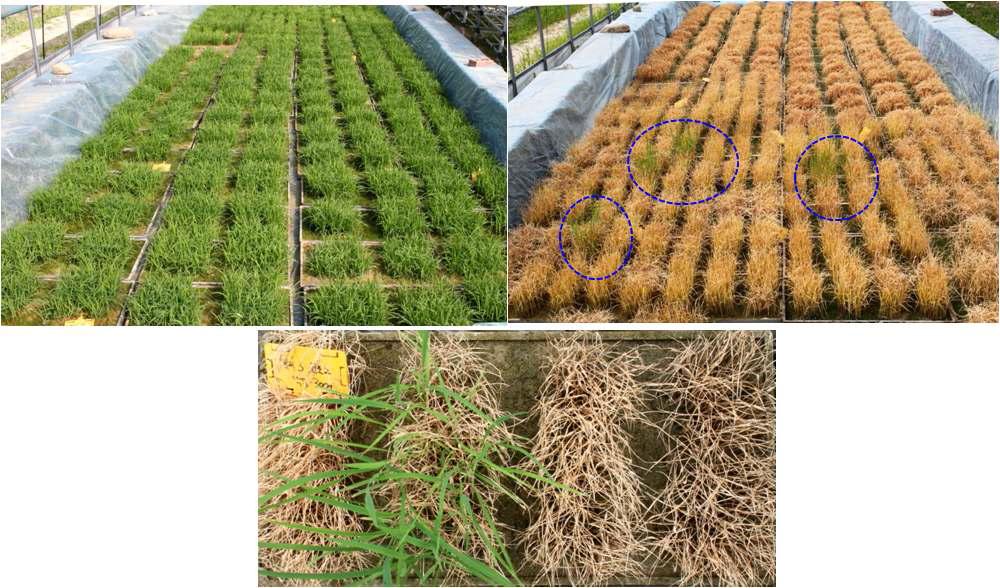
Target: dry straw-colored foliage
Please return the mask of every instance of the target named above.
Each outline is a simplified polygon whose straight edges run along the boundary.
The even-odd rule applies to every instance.
[[[511,271],[511,316],[548,320],[572,311],[609,313],[617,320],[643,321],[724,318],[917,319],[951,320],[984,315],[974,308],[988,308],[997,301],[998,144],[982,119],[954,99],[935,69],[907,42],[882,3],[752,3],[696,6],[638,70],[632,83],[597,116],[593,129],[573,145],[538,185],[523,214],[525,224],[511,232],[512,245],[531,242],[531,252],[520,271]],[[636,135],[657,121],[683,117],[708,120],[731,136],[741,153],[740,173],[730,190],[707,204],[679,207],[655,202],[631,184],[624,165],[624,155]],[[878,196],[864,213],[844,223],[820,220],[809,213],[795,195],[793,179],[797,157],[813,138],[844,133],[863,141],[877,158],[880,178]],[[672,123],[646,134],[633,151],[633,172],[644,189],[672,201],[708,196],[729,178],[732,162],[728,147],[715,132]],[[630,264],[611,280],[587,283],[563,266],[554,243],[560,215],[575,198],[597,192],[621,201],[636,228],[636,245]],[[798,185],[810,207],[829,217],[846,217],[866,206],[875,184],[870,162],[858,145],[829,139],[811,148],[799,168]],[[610,222],[589,242],[566,252],[581,271],[596,276],[621,261],[622,227]],[[971,218],[982,225],[974,242],[962,237]]]
[[[554,340],[548,346],[547,374],[533,411],[538,420],[538,429],[531,446],[534,455],[556,481],[573,492],[543,484],[536,489],[530,525],[520,538],[528,562],[537,566],[541,577],[555,584],[564,576],[575,585],[601,583],[617,577],[634,577],[642,571],[639,564],[646,527],[644,490],[634,464],[627,427],[641,422],[645,387],[637,380],[645,368],[636,350],[615,353],[594,334],[582,332],[575,335]]]
[[[265,543],[317,545],[331,545],[331,537],[319,533],[287,527],[274,521],[326,529],[357,532],[362,530],[360,515],[314,500],[293,500],[258,516],[258,540]],[[258,491],[260,495],[270,492],[284,481],[338,468],[343,465],[343,458],[313,445],[286,440],[273,439],[258,443]],[[298,345],[329,349],[339,349],[347,352],[352,390],[362,385],[368,367],[365,353],[356,333],[348,331],[269,331],[261,336],[261,343],[277,343],[279,356]],[[283,549],[262,549],[258,553],[260,567],[297,573],[320,573],[361,568],[365,566],[365,558],[358,552],[329,552],[315,553]],[[314,408],[297,401],[280,390],[272,390],[262,378],[258,388],[258,435],[262,437],[277,429],[307,422],[309,417],[291,418],[276,426],[275,422]],[[348,433],[344,428],[337,428],[332,420],[324,420],[320,423],[296,428],[293,435],[312,440],[346,440]],[[343,495],[343,489],[335,486],[319,490],[334,499]],[[282,580],[282,585],[320,585],[315,580]],[[290,491],[280,499],[295,493]],[[269,579],[268,584],[279,583]]]
[[[695,339],[672,359],[662,375],[662,426],[671,449],[660,467],[666,469],[666,483],[656,496],[656,516],[651,523],[653,552],[676,565],[683,584],[715,583],[739,586],[773,582],[775,577],[775,389],[773,348],[769,337],[747,332],[729,332],[712,337]]]

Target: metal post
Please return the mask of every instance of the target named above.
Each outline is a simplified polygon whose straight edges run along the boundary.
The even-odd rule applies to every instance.
[[[510,72],[513,91],[514,98],[518,95],[517,83],[517,73],[515,70],[514,59],[513,61],[512,54],[510,45],[508,42],[506,49],[507,49],[508,71]]]
[[[117,5],[117,12],[118,26],[121,26],[122,13],[122,9],[121,5]]]
[[[571,49],[571,52],[575,50],[572,27],[570,7],[569,5],[565,5],[565,9],[566,17],[568,38]]]
[[[72,6],[68,5],[66,7],[66,13],[65,13],[67,25],[68,45],[69,47],[70,55],[74,55],[74,49],[73,30],[71,22],[71,10]]]
[[[44,5],[41,5],[41,58],[43,62],[45,59],[45,24]]]
[[[32,46],[33,65],[36,76],[40,76],[40,69],[37,45],[36,38],[31,10],[32,8],[30,4],[27,8],[28,21]]]
[[[100,5],[95,5],[95,24],[96,22],[95,31],[95,35],[97,40],[102,40],[101,29],[101,16]]]
[[[588,7],[589,13],[589,18],[590,28],[592,29],[594,25],[594,20],[593,5],[589,3]]]
[[[543,22],[540,7],[535,7],[538,32],[541,46],[543,70],[548,71],[547,60],[547,54],[545,46],[543,27]]]

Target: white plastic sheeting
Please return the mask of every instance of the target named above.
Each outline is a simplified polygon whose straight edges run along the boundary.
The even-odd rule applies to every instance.
[[[97,41],[93,37],[77,46],[74,55],[62,60],[73,69],[69,76],[56,76],[48,72],[19,88],[0,108],[0,150],[2,154],[2,227],[6,228],[26,217],[28,199],[35,190],[51,181],[68,160],[78,155],[81,144],[100,130],[109,111],[123,99],[142,77],[149,65],[164,54],[170,46],[179,43],[188,26],[204,10],[204,6],[154,6],[141,9],[139,15],[127,14],[121,23],[135,32],[134,39]]]
[[[996,135],[998,111],[998,40],[957,14],[939,17],[932,16],[931,10],[948,8],[941,2],[887,2],[894,21],[908,39],[936,69],[955,96],[984,117]]]
[[[488,66],[472,67],[467,65],[468,60],[487,58],[484,54],[441,16],[424,6],[382,5],[382,10],[394,23],[398,31],[437,78],[451,103],[463,111],[473,125],[478,129],[482,141],[501,162],[506,162],[507,105],[506,74],[500,66],[494,63]]]
[[[630,33],[599,33],[593,36],[565,62],[553,70],[539,74],[509,105],[508,168],[508,201],[510,226],[521,225],[521,212],[536,182],[547,174],[552,163],[561,159],[570,146],[588,131],[596,116],[607,103],[624,89],[633,78],[638,67],[647,57],[679,24],[687,12],[699,2],[684,2],[641,4],[640,11],[626,11],[613,24],[628,24]]]

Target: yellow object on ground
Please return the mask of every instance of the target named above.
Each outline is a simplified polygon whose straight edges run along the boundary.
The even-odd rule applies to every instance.
[[[274,390],[282,390],[293,396],[313,398],[331,394],[349,394],[349,375],[345,351],[301,346],[294,346],[290,350],[279,352],[279,344],[268,343],[264,345],[264,360],[268,385]]]
[[[86,318],[82,316],[76,318],[70,319],[65,321],[64,326],[94,326],[94,319]]]

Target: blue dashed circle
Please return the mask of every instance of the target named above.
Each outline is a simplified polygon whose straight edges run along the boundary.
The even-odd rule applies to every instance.
[[[593,194],[581,198],[574,202],[565,212],[562,217],[557,237],[558,246],[563,261],[572,271],[580,277],[592,281],[599,281],[611,278],[621,271],[628,262],[631,256],[634,244],[634,234],[630,218],[622,205],[615,200],[609,197],[597,194]],[[563,230],[569,215],[577,205],[586,200],[606,200],[612,203],[624,217],[628,225],[629,237],[629,244],[624,257],[620,265],[612,272],[606,275],[598,277],[588,275],[578,270],[570,263],[563,247]]]
[[[730,136],[714,125],[708,122],[696,119],[686,118],[678,118],[661,121],[647,128],[634,138],[629,147],[626,158],[626,164],[628,175],[635,187],[648,196],[659,202],[677,206],[685,206],[706,203],[722,195],[732,186],[739,172],[740,160],[738,149]],[[724,137],[731,147],[735,156],[735,167],[732,175],[725,187],[711,196],[695,201],[673,201],[664,199],[648,192],[634,178],[631,167],[631,157],[633,149],[639,140],[647,133],[661,126],[673,123],[697,123],[715,131]]]
[[[866,211],[872,204],[878,192],[879,186],[879,171],[876,159],[872,152],[861,142],[848,135],[835,134],[820,137],[809,143],[798,157],[796,161],[793,177],[793,184],[797,198],[811,214],[820,219],[828,221],[844,222],[853,219]],[[801,194],[797,182],[797,176],[800,163],[804,156],[812,147],[820,142],[831,139],[846,139],[860,146],[866,153],[875,173],[874,189],[871,196],[868,201],[862,209],[848,216],[842,217],[828,217],[816,211],[806,203]]]

